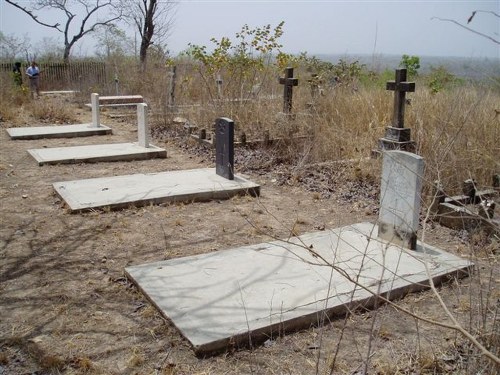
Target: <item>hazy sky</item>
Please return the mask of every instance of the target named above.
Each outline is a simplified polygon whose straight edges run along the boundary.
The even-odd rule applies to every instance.
[[[169,50],[177,53],[187,48],[189,42],[209,46],[211,37],[233,36],[245,24],[254,27],[269,24],[273,26],[285,20],[284,34],[281,40],[285,51],[293,53],[307,51],[310,55],[323,53],[358,54],[406,54],[426,56],[500,57],[500,45],[450,23],[431,19],[435,17],[454,19],[465,25],[473,10],[485,10],[500,13],[500,1],[327,1],[290,1],[228,0],[224,1],[194,0],[180,0],[177,8],[174,27],[169,42]],[[0,30],[6,34],[20,36],[27,34],[34,43],[45,37],[59,38],[60,34],[49,29],[37,25],[28,17],[4,1],[0,0]],[[491,14],[478,13],[469,26],[474,29],[500,39],[500,19]],[[93,40],[89,38],[74,51],[91,54],[94,50]],[[133,37],[131,29],[129,35]]]

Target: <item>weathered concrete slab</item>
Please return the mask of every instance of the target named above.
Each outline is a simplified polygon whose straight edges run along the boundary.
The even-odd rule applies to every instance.
[[[305,234],[288,242],[280,241],[241,247],[229,250],[129,267],[125,269],[127,274],[149,298],[166,318],[170,319],[192,345],[198,355],[206,355],[234,346],[247,345],[250,338],[254,344],[284,333],[318,324],[350,309],[362,306],[372,307],[374,301],[373,294],[381,294],[390,299],[399,298],[405,294],[427,288],[430,276],[436,284],[451,276],[466,276],[471,263],[458,257],[419,242],[416,251],[402,249],[377,238],[378,227],[370,223],[360,223],[354,225],[321,232]],[[353,282],[356,278],[359,283],[357,287]]]
[[[120,96],[100,96],[99,99],[99,103],[103,105],[120,104],[130,104],[135,103],[135,104],[139,103],[143,103],[144,101],[143,97],[140,95],[124,95]]]
[[[117,144],[87,145],[80,146],[51,148],[31,149],[27,151],[33,156],[40,166],[46,164],[62,164],[86,162],[102,162],[121,161],[140,160],[156,158],[165,158],[167,155],[166,150],[152,145],[148,147],[143,147],[135,143],[121,143]]]
[[[105,207],[113,209],[150,204],[156,204],[164,202],[195,201],[201,201],[215,199],[226,199],[236,195],[246,194],[259,195],[260,191],[260,186],[236,174],[234,180],[229,180],[217,175],[214,168],[186,170],[147,174],[139,174],[71,181],[53,183],[55,190],[68,205],[71,211],[79,211]]]
[[[47,96],[54,95],[74,95],[80,91],[70,90],[60,90],[58,91],[42,91],[41,90],[40,95],[49,95]]]
[[[102,124],[98,127],[92,126],[91,122],[86,124],[65,125],[43,126],[30,127],[8,128],[6,130],[12,140],[49,138],[65,138],[80,137],[98,135],[106,135],[112,133],[112,129]]]

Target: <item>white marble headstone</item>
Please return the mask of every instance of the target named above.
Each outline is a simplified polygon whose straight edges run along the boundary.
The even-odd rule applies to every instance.
[[[424,161],[422,157],[418,155],[404,151],[386,151],[383,156],[383,160],[378,236],[383,239],[397,245],[414,250],[416,246],[417,233],[419,222],[419,216],[421,204],[421,199],[422,179],[424,167]]]

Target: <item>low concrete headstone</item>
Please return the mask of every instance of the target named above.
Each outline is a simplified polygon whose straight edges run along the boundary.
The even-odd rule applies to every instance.
[[[100,117],[99,98],[99,94],[95,93],[92,93],[91,96],[92,117],[92,125],[95,127],[100,127]]]
[[[415,154],[404,151],[385,151],[383,157],[379,224],[378,234],[380,238],[401,246],[414,250],[416,247],[417,233],[421,203],[421,193],[424,164],[423,158]]]
[[[149,142],[150,138],[150,131],[149,127],[148,114],[147,110],[148,108],[147,104],[143,103],[139,103],[137,106],[137,110],[138,132],[138,142],[139,146],[146,148],[150,146]]]

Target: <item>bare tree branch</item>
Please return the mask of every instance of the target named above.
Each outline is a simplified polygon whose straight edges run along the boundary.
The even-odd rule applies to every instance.
[[[10,0],[5,0],[10,4],[16,7],[32,17],[38,23],[47,27],[53,28],[63,34],[64,38],[64,45],[63,60],[68,61],[72,47],[83,37],[88,34],[95,31],[97,27],[102,26],[106,27],[111,25],[122,17],[122,9],[111,1],[113,0],[78,0],[70,2],[63,0],[38,0],[33,2],[31,9],[25,8]],[[38,21],[34,12],[43,10],[46,9],[56,9],[63,12],[66,20],[62,30],[59,23],[52,25]],[[78,16],[76,12],[70,9],[70,5],[75,5],[83,7],[85,13],[75,34],[71,36],[70,31],[71,26]],[[90,19],[97,16],[98,12],[105,8],[110,8],[118,10],[118,12],[112,12],[111,16],[104,20],[97,19],[94,23],[90,24]]]
[[[462,28],[463,28],[475,34],[479,35],[492,41],[497,44],[500,44],[500,41],[499,41],[488,35],[482,33],[463,25],[455,20],[436,17],[432,17],[431,20],[437,19],[437,20],[445,22],[450,22],[455,24]],[[472,20],[473,15],[468,20]],[[492,13],[496,15],[496,13],[492,12],[490,13]]]
[[[35,15],[29,10],[10,0],[5,0],[7,3],[19,9],[29,16],[36,22],[41,25],[58,30],[59,32],[63,31],[59,28],[60,24],[60,23],[53,24],[53,25],[45,23],[39,20],[37,16]]]

